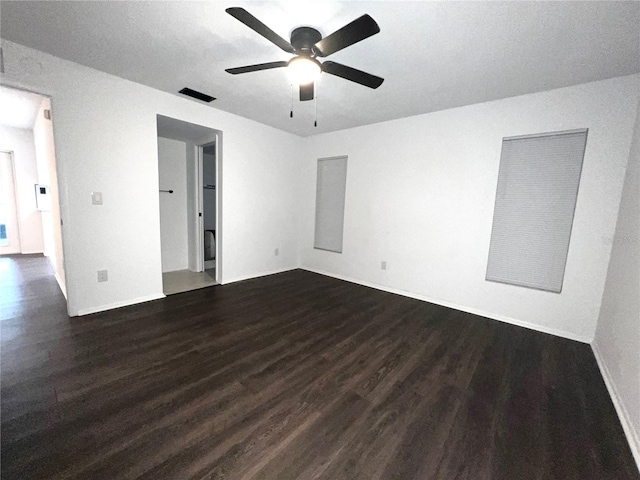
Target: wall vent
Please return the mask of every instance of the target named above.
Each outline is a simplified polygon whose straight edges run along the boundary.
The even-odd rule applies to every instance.
[[[216,98],[211,96],[194,90],[186,87],[179,91],[179,93],[208,103],[212,102]]]

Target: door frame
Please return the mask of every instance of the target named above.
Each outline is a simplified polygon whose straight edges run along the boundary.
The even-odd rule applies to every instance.
[[[195,199],[197,220],[196,223],[196,246],[197,250],[196,263],[196,268],[198,272],[204,272],[204,241],[203,192],[204,182],[203,175],[204,147],[215,144],[215,167],[216,185],[215,190],[216,204],[215,213],[216,217],[215,222],[215,281],[221,285],[222,281],[223,260],[222,262],[222,189],[222,131],[211,129],[215,132],[195,141],[197,166],[196,171],[196,186]]]
[[[9,158],[9,162],[11,170],[11,180],[13,188],[13,207],[15,216],[17,235],[16,235],[18,251],[12,253],[18,254],[22,254],[22,232],[20,226],[19,205],[19,201],[17,193],[17,182],[16,177],[15,158],[14,151],[8,150],[0,150],[0,152],[8,154]]]
[[[60,162],[57,155],[57,150],[55,146],[55,140],[57,136],[55,116],[56,108],[56,98],[54,92],[40,85],[34,85],[19,83],[9,78],[2,79],[2,86],[16,90],[28,92],[49,99],[50,103],[51,117],[51,129],[54,147],[54,164],[56,176],[56,184],[58,196],[57,201],[60,220],[60,225],[54,228],[59,228],[62,252],[62,268],[63,272],[56,272],[55,277],[65,299],[67,312],[70,317],[78,315],[75,299],[75,288],[69,288],[69,259],[73,257],[68,245],[70,241],[67,237],[68,233],[64,227],[64,221],[69,217],[68,212],[68,203],[64,162]],[[49,189],[53,185],[50,178],[49,185]]]

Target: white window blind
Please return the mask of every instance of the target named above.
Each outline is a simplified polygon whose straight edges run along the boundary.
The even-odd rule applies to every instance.
[[[315,235],[314,248],[342,253],[345,199],[347,164],[347,156],[318,159],[317,170],[316,210],[315,223]]]
[[[487,280],[556,292],[561,292],[587,136],[587,129],[503,139],[492,230],[486,277]]]

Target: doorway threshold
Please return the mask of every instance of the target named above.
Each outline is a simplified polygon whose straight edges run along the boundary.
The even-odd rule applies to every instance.
[[[208,269],[203,272],[195,272],[188,270],[182,270],[163,273],[163,294],[170,295],[208,287],[217,285],[215,278],[215,268]]]

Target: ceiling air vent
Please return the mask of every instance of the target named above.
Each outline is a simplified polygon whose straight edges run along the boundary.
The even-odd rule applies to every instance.
[[[208,103],[213,101],[216,98],[209,95],[193,90],[189,88],[185,87],[179,91],[179,93]]]

